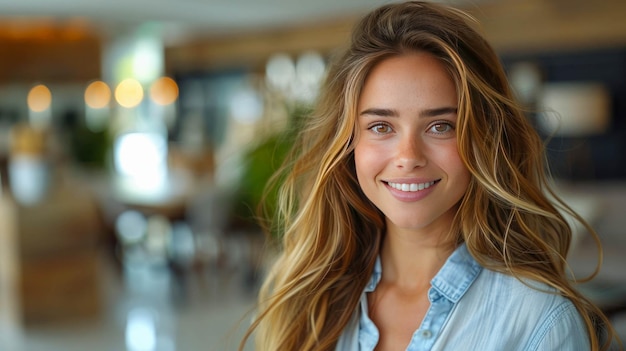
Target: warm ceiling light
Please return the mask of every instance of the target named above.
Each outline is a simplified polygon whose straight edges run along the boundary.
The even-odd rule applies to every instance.
[[[177,83],[171,78],[167,77],[161,77],[154,82],[151,87],[150,92],[150,96],[154,102],[160,105],[168,105],[174,103],[178,97],[179,91]]]
[[[97,109],[107,107],[110,101],[111,97],[111,91],[107,84],[101,81],[93,81],[86,89],[84,95],[86,105],[92,108]]]
[[[130,79],[126,79],[119,83],[115,90],[115,98],[118,104],[124,107],[129,108],[135,107],[139,105],[144,96],[143,89],[141,85],[137,80],[129,78]]]
[[[36,112],[41,112],[46,110],[51,107],[52,96],[49,88],[44,85],[40,84],[32,88],[29,92],[27,98],[27,103],[30,110]]]

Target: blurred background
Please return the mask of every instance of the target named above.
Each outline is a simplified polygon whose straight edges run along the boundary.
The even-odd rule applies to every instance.
[[[331,57],[346,44],[352,27],[361,14],[388,1],[378,0],[244,0],[122,1],[23,0],[0,2],[0,337],[3,351],[116,350],[120,351],[234,350],[250,318],[256,292],[273,255],[253,215],[264,185],[290,146],[298,118],[311,108]],[[626,2],[618,0],[587,1],[577,0],[461,0],[449,2],[474,14],[501,58],[518,98],[528,107],[528,117],[546,139],[549,163],[560,195],[598,229],[605,252],[599,277],[579,287],[609,313],[619,331],[626,337],[626,275],[624,271],[626,236],[626,66]],[[574,273],[581,276],[591,273],[598,260],[594,242],[577,226],[569,260]]]

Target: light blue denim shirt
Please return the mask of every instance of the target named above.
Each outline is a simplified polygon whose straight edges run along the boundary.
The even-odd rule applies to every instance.
[[[589,350],[590,346],[584,321],[570,300],[559,295],[546,292],[550,288],[536,283],[529,283],[539,289],[532,288],[513,277],[482,268],[470,255],[465,245],[461,245],[448,259],[442,268],[433,279],[428,294],[430,306],[419,329],[415,331],[406,351],[447,350],[515,351],[554,350]],[[375,349],[379,336],[378,329],[368,317],[367,293],[374,290],[381,278],[381,264],[378,260],[371,278],[361,297],[359,308],[340,338],[336,348],[337,351],[371,351]]]

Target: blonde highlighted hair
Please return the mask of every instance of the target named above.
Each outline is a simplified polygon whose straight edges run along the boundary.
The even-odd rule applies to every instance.
[[[445,66],[456,85],[459,98],[457,132],[459,154],[472,175],[470,184],[458,210],[449,239],[459,243],[465,242],[470,253],[484,267],[525,279],[530,279],[544,283],[572,301],[585,321],[593,350],[606,350],[615,336],[610,323],[598,308],[575,289],[568,277],[566,260],[572,233],[560,211],[565,211],[584,223],[597,241],[596,233],[551,191],[546,173],[543,144],[512,95],[503,69],[494,51],[475,27],[475,21],[462,11],[442,5],[415,1],[382,6],[366,16],[355,28],[350,47],[331,65],[326,83],[316,109],[305,121],[295,145],[282,170],[277,214],[273,220],[273,231],[280,233],[281,251],[261,290],[257,315],[245,339],[254,333],[258,351],[313,350],[333,350],[339,337],[356,309],[362,292],[371,275],[385,229],[384,216],[362,193],[356,178],[353,155],[358,99],[365,80],[372,67],[385,58],[412,52],[429,52]],[[606,337],[600,337],[598,331],[603,330]]]

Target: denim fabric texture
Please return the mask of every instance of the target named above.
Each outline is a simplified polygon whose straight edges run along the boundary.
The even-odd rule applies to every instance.
[[[475,350],[541,351],[556,350],[589,350],[590,346],[585,325],[582,318],[570,300],[554,293],[553,289],[533,281],[523,282],[511,276],[482,268],[470,255],[465,245],[461,245],[452,254],[432,281],[428,294],[430,306],[419,329],[415,331],[406,351]],[[374,291],[381,278],[382,269],[380,259],[378,259],[370,281],[364,290],[359,307],[338,342],[336,351],[374,351],[379,337],[377,328],[368,316],[367,292]]]

